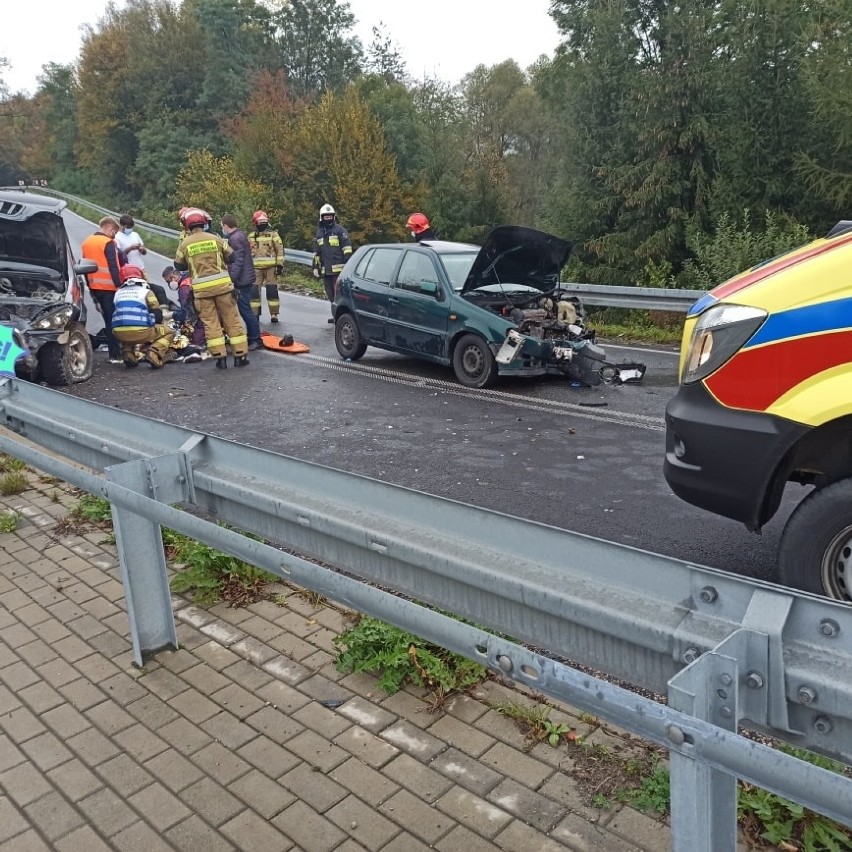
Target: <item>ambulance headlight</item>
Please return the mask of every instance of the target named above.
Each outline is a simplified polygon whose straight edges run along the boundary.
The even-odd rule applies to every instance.
[[[681,381],[685,384],[696,382],[707,377],[730,359],[752,336],[760,328],[767,316],[767,312],[758,308],[734,305],[718,305],[704,312],[699,318],[695,326],[689,343]]]

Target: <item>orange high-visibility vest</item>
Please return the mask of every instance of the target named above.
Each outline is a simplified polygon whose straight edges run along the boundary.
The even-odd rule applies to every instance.
[[[116,287],[111,274],[105,252],[106,246],[113,240],[102,233],[98,232],[87,237],[81,245],[81,257],[95,261],[98,266],[98,270],[87,277],[90,290],[116,291]]]

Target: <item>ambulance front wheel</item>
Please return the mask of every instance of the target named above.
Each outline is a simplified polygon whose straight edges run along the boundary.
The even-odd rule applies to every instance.
[[[847,478],[811,492],[796,508],[788,521],[781,538],[779,554],[779,578],[784,585],[852,603],[852,479]]]

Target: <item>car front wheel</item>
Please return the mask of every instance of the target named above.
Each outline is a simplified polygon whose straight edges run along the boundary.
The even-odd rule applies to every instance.
[[[846,478],[812,492],[797,506],[784,528],[779,549],[779,578],[784,585],[843,601],[852,602],[852,479]]]
[[[497,376],[497,365],[493,354],[484,339],[474,334],[466,334],[459,339],[453,351],[453,368],[458,381],[464,386],[474,388],[484,388],[493,384]]]
[[[68,341],[64,344],[53,342],[44,344],[38,351],[38,356],[41,378],[48,384],[54,386],[66,386],[84,381],[92,377],[94,356],[90,338],[84,326],[77,324],[71,328]]]
[[[348,313],[338,314],[335,324],[335,344],[339,354],[342,358],[353,361],[360,359],[366,351],[368,345],[363,342],[354,317]]]

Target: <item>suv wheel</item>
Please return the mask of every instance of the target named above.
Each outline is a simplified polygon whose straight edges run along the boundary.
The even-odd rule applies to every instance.
[[[363,342],[354,317],[348,313],[338,314],[335,324],[335,345],[342,358],[354,361],[360,359],[366,351],[368,345]]]
[[[453,351],[453,369],[458,380],[462,385],[472,388],[484,388],[493,384],[497,376],[497,365],[493,354],[484,339],[474,334],[466,334],[459,339]]]
[[[42,346],[38,353],[41,378],[49,385],[64,386],[85,381],[92,376],[94,356],[89,335],[81,324],[71,327],[69,340],[66,344],[48,343]]]

